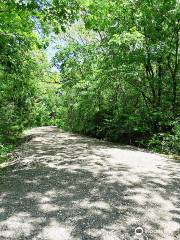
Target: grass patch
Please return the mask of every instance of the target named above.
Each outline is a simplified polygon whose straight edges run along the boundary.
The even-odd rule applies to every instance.
[[[6,162],[11,158],[7,155],[10,153],[16,148],[22,144],[23,143],[29,141],[34,137],[30,136],[24,136],[22,133],[21,135],[17,137],[13,137],[10,139],[0,138],[0,168],[3,162],[4,163]]]
[[[8,153],[9,153],[15,149],[16,145],[14,144],[0,144],[0,164],[1,164],[6,161],[8,160],[8,155],[7,157]]]

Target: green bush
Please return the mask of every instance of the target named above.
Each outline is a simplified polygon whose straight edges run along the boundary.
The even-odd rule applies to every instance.
[[[173,123],[173,127],[171,132],[166,133],[162,133],[154,134],[152,138],[149,140],[148,145],[149,148],[158,152],[166,153],[167,154],[171,153],[179,155],[180,153],[180,126],[178,123],[178,121],[174,122]]]

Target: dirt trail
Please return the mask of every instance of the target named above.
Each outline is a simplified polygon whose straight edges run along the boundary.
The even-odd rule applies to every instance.
[[[0,171],[0,240],[24,240],[28,239],[37,240],[130,240],[134,239],[173,240],[180,240],[180,163],[176,160],[169,160],[157,154],[148,153],[140,149],[116,145],[63,132],[54,127],[44,127],[31,130],[25,133],[33,138],[19,148],[17,153],[19,157],[14,163]],[[141,227],[142,234],[135,234],[136,227]]]

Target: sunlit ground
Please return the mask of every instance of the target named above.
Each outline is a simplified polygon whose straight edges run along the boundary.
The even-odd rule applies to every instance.
[[[94,239],[101,240],[121,240],[140,239],[173,240],[180,240],[180,162],[173,160],[168,160],[159,155],[150,153],[130,147],[120,146],[96,140],[62,132],[54,127],[35,128],[26,133],[32,136],[32,140],[22,145],[18,151],[16,159],[7,167],[0,171],[0,240],[9,239],[15,240],[19,239],[48,240],[90,240]],[[138,226],[142,227],[143,233],[138,239],[134,231]]]

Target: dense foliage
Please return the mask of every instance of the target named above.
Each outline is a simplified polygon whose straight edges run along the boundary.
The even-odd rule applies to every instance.
[[[121,1],[95,0],[85,4],[83,10],[82,17],[87,32],[86,36],[81,28],[78,36],[70,41],[67,39],[68,45],[64,48],[61,47],[54,60],[56,66],[59,67],[63,82],[62,86],[63,92],[63,107],[61,110],[61,126],[71,130],[100,138],[105,138],[110,140],[141,145],[161,151],[166,152],[172,151],[179,152],[179,142],[180,132],[178,119],[180,111],[178,107],[180,88],[179,89],[180,71],[180,58],[179,60],[180,48],[179,32],[180,30],[180,3],[174,0],[164,2],[159,0],[147,1],[131,1],[125,0]],[[92,34],[87,30],[93,30],[96,38],[94,39]]]
[[[23,129],[38,124],[42,124],[49,119],[48,118],[49,113],[45,103],[45,98],[47,102],[47,97],[41,95],[46,95],[47,90],[41,82],[46,81],[50,75],[45,56],[44,50],[48,45],[48,33],[54,31],[56,33],[62,29],[64,30],[64,26],[66,22],[70,22],[77,18],[78,4],[74,1],[54,1],[18,0],[2,0],[0,3],[0,116],[0,153],[5,152],[9,145],[6,146],[7,143],[11,145],[17,142],[17,138],[21,135]],[[44,105],[44,111],[42,111]]]
[[[13,144],[25,128],[29,127],[55,124],[67,130],[113,141],[144,146],[157,151],[169,153],[179,153],[180,149],[179,105],[180,91],[180,2],[176,0],[163,1],[159,0],[133,0],[53,0],[49,1],[41,0],[2,0],[0,4],[0,144],[0,152],[6,151],[5,144]],[[58,36],[57,52],[53,60],[53,65],[60,71],[53,73],[46,58],[45,50],[50,42],[49,35],[53,33]]]

